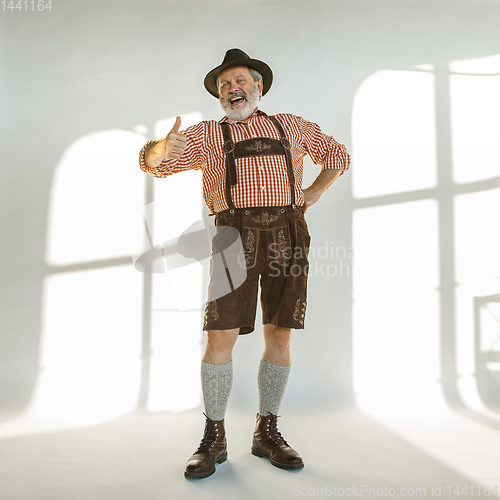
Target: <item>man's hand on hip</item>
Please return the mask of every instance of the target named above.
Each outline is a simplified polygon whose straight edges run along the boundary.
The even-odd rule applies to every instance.
[[[307,209],[318,201],[324,192],[323,189],[316,187],[312,185],[311,186],[303,190],[304,200],[304,214],[307,210]]]
[[[307,209],[318,201],[326,190],[330,187],[341,174],[341,170],[331,169],[326,169],[321,172],[312,185],[307,188],[303,190],[304,198],[304,214],[307,210]]]

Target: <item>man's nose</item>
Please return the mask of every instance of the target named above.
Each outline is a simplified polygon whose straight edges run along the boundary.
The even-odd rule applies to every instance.
[[[240,90],[238,84],[236,83],[232,83],[230,89],[231,92],[239,91]]]

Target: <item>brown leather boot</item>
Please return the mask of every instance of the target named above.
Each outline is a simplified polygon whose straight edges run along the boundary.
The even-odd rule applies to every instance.
[[[299,454],[292,448],[288,444],[277,429],[277,420],[278,416],[274,415],[269,412],[268,416],[257,414],[256,428],[253,437],[252,454],[261,457],[267,456],[273,466],[288,470],[296,470],[304,467],[303,461]]]
[[[193,479],[198,479],[205,478],[211,475],[215,472],[215,464],[224,462],[227,458],[227,444],[224,425],[224,419],[217,421],[209,419],[204,412],[206,419],[204,434],[199,446],[195,453],[191,456],[187,462],[184,474],[186,478]]]

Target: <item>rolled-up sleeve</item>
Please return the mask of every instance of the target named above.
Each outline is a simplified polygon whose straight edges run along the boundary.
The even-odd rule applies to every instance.
[[[314,163],[322,166],[322,169],[337,169],[341,170],[341,175],[349,169],[350,163],[350,157],[345,146],[337,141],[331,136],[324,134],[317,124],[307,121],[298,116],[298,124],[302,137],[302,144]]]
[[[188,170],[202,170],[204,167],[204,161],[202,153],[203,145],[207,135],[206,126],[206,122],[201,122],[198,124],[188,128],[184,131],[178,132],[186,137],[186,147],[180,159],[176,159],[164,160],[161,164],[154,168],[148,167],[145,162],[145,153],[147,148],[150,144],[158,142],[164,139],[154,140],[148,141],[141,150],[139,154],[139,162],[141,170],[155,177],[160,178],[166,177],[172,174]]]

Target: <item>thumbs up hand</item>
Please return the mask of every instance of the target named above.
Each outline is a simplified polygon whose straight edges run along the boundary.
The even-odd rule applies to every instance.
[[[185,136],[179,133],[181,122],[181,118],[177,115],[175,123],[172,129],[167,136],[163,140],[158,142],[157,145],[161,152],[160,153],[163,158],[168,159],[179,159],[183,153],[187,145]]]
[[[180,128],[181,122],[181,118],[178,116],[177,115],[175,123],[171,131],[171,132],[178,133]]]

